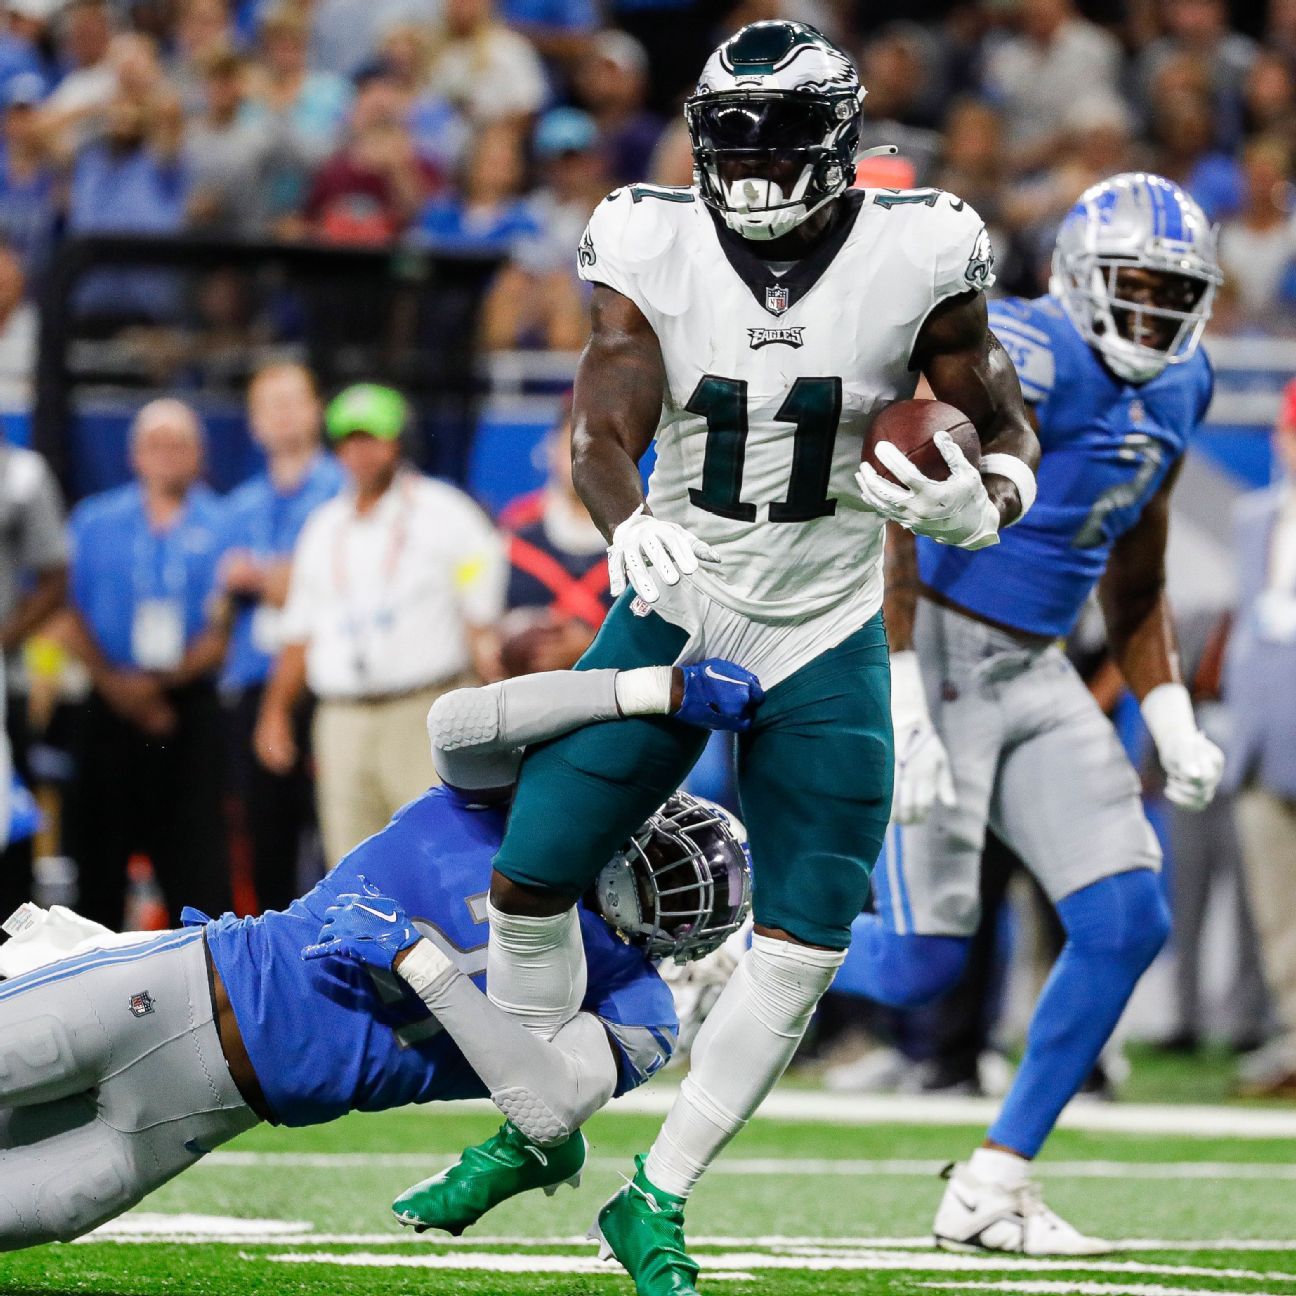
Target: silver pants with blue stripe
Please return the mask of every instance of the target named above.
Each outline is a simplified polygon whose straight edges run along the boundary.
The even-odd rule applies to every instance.
[[[215,1147],[258,1122],[235,1087],[220,1047],[200,930],[166,933],[142,945],[99,951],[64,960],[0,984],[0,1252],[77,1237],[120,1214]]]
[[[874,874],[877,908],[885,923],[901,934],[971,936],[979,922],[979,869],[987,824],[1019,856],[1054,902],[1099,880],[1137,868],[1159,869],[1161,850],[1142,810],[1139,782],[1116,733],[1059,646],[1028,647],[1008,634],[924,599],[919,602],[915,639],[932,719],[950,757],[957,797],[955,808],[934,806],[925,824],[903,828],[893,824]]]

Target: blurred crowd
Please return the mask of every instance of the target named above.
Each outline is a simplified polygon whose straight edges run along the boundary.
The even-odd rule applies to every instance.
[[[991,226],[1005,291],[1040,291],[1058,218],[1090,182],[1121,169],[1152,168],[1182,183],[1221,225],[1226,284],[1216,313],[1222,329],[1285,328],[1296,322],[1292,168],[1296,139],[1296,0],[1230,6],[1220,0],[982,0],[978,3],[867,4],[851,0],[392,0],[8,0],[0,43],[0,230],[35,293],[61,237],[111,232],[374,246],[398,240],[504,251],[509,261],[488,301],[482,328],[489,348],[579,346],[586,300],[572,269],[573,251],[590,210],[611,187],[628,182],[689,183],[692,165],[679,108],[712,45],[742,22],[782,14],[816,23],[858,58],[867,90],[865,144],[895,143],[899,155],[865,162],[862,183],[944,186],[974,203]],[[83,313],[127,310],[107,280],[86,286]],[[166,305],[147,293],[134,306],[147,319]]]

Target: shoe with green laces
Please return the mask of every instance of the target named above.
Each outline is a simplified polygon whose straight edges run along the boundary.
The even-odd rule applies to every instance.
[[[600,1243],[599,1259],[616,1258],[634,1280],[638,1296],[698,1296],[695,1283],[700,1266],[686,1253],[683,1226],[684,1201],[653,1186],[644,1173],[645,1155],[635,1157],[636,1175],[601,1208],[589,1236]]]
[[[468,1148],[452,1166],[404,1191],[393,1203],[392,1210],[398,1222],[417,1230],[438,1229],[457,1236],[497,1205],[521,1193],[538,1188],[551,1197],[563,1183],[578,1186],[587,1155],[587,1144],[580,1130],[558,1145],[539,1147],[507,1120],[497,1133],[479,1145]]]

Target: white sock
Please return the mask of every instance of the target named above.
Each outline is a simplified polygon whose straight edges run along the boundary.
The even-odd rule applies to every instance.
[[[653,1186],[680,1198],[687,1198],[705,1170],[753,1114],[784,1072],[805,1032],[817,1004],[844,959],[845,951],[821,950],[757,935],[699,1032],[692,1053],[692,1066],[649,1154],[643,1172]]]
[[[557,915],[541,917],[508,914],[487,903],[490,928],[487,958],[487,990],[490,1000],[536,1034],[548,1040],[579,1011],[586,989],[586,962],[576,907]]]
[[[1009,1189],[1020,1187],[1029,1178],[1031,1163],[1026,1159],[1010,1152],[991,1148],[979,1147],[972,1153],[968,1163],[969,1169],[975,1178],[986,1183]]]

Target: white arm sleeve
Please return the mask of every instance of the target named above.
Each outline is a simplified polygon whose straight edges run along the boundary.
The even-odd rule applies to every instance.
[[[610,1100],[617,1085],[617,1066],[610,1040],[600,1020],[587,1012],[578,1013],[548,1041],[530,1032],[515,1018],[494,1004],[429,941],[418,943],[396,969],[455,1042],[489,1092],[495,1105],[522,1133],[541,1146],[564,1141]]]

